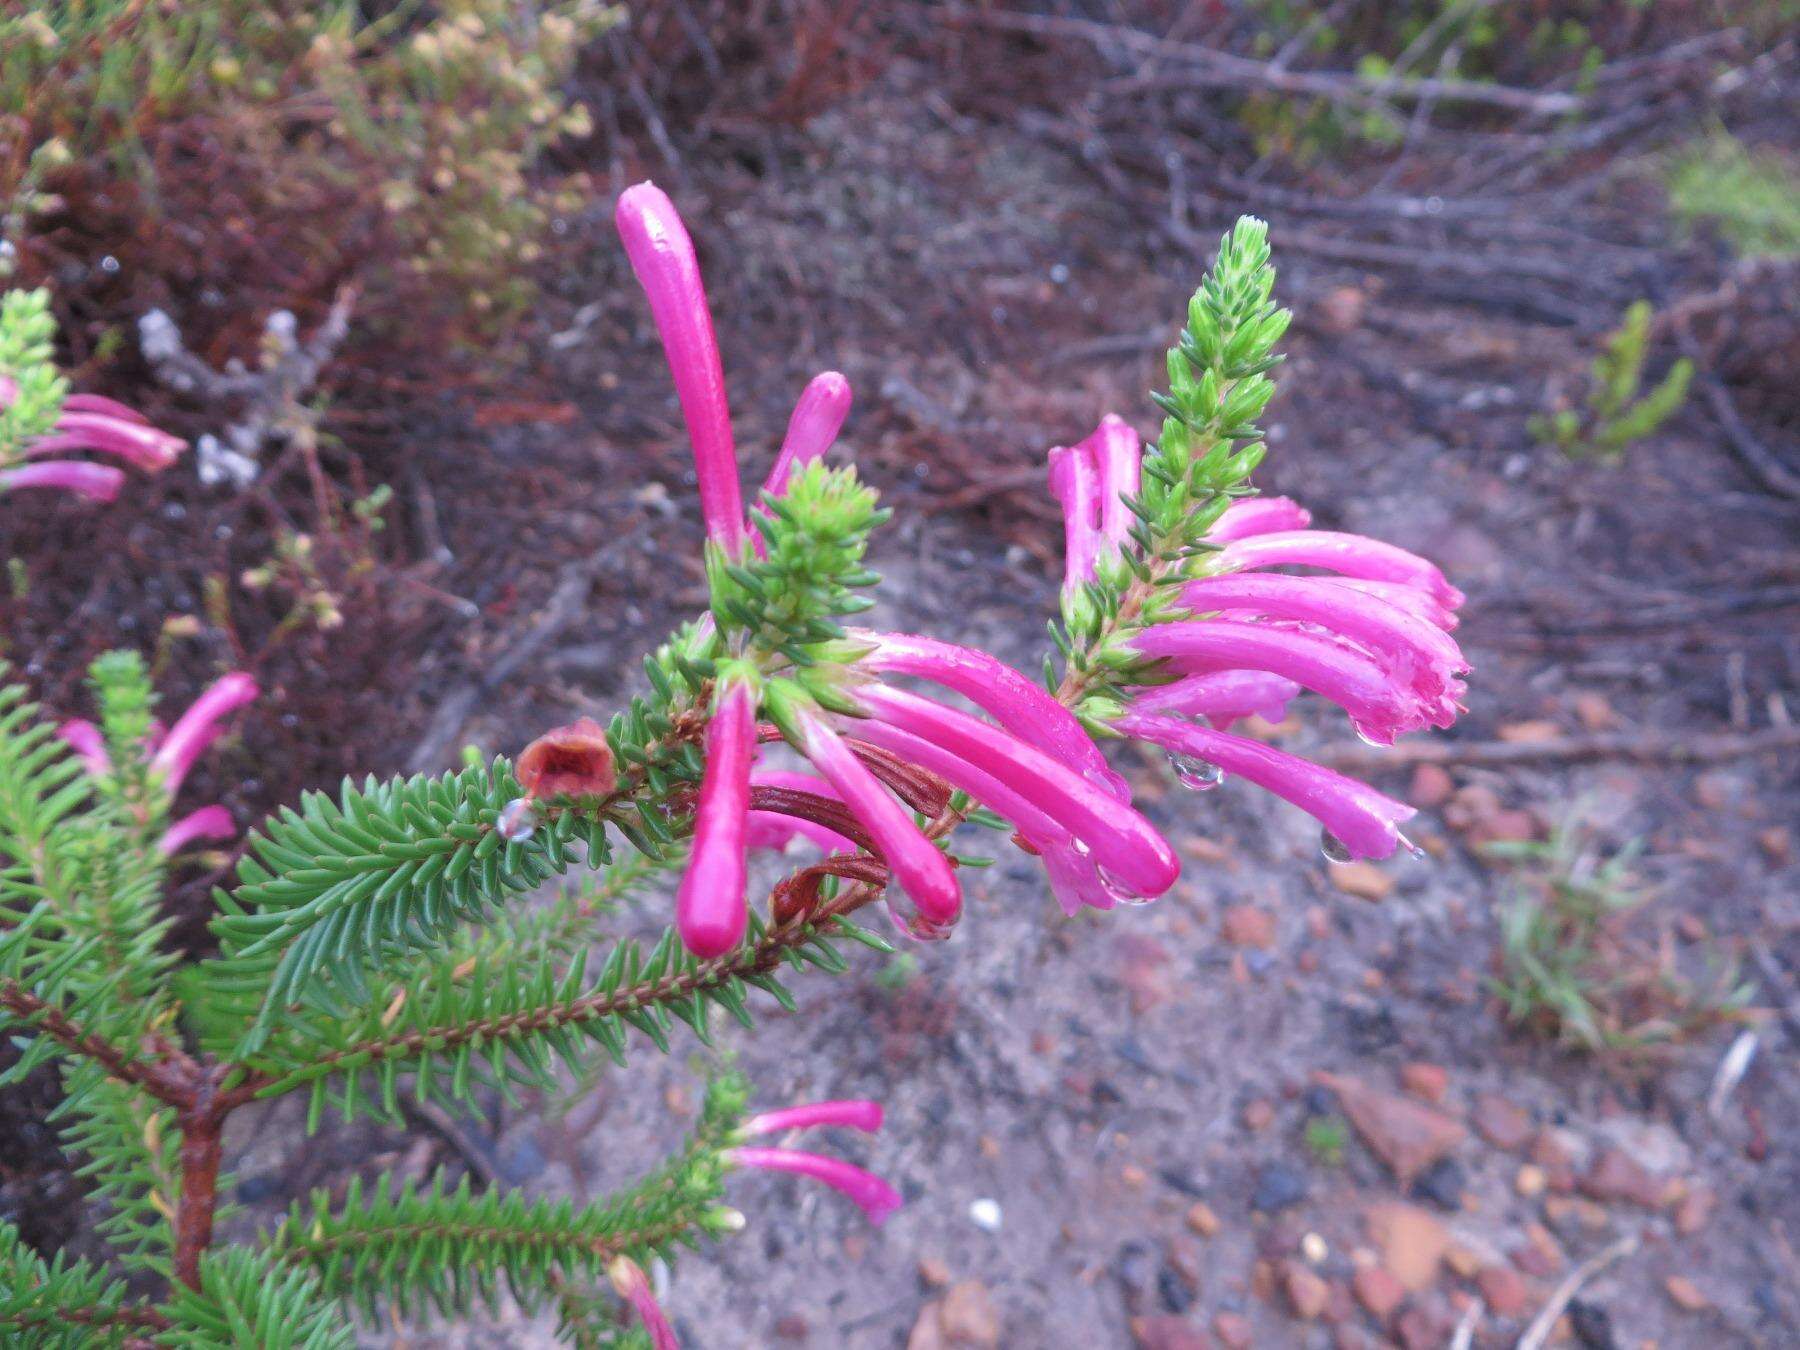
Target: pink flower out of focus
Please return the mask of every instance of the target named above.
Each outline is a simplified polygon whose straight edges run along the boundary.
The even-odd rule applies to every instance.
[[[151,770],[159,775],[166,791],[173,797],[197,759],[223,732],[222,721],[233,712],[254,700],[259,692],[256,681],[246,673],[232,672],[222,677],[207,689],[171,728],[156,748],[151,759]]]
[[[672,1326],[657,1300],[644,1271],[631,1258],[621,1255],[609,1263],[607,1270],[609,1280],[615,1292],[632,1307],[650,1340],[653,1350],[679,1350],[679,1343]]]
[[[143,471],[153,474],[169,467],[186,447],[186,441],[152,427],[142,415],[114,400],[95,395],[74,394],[65,399],[57,421],[49,432],[29,442],[22,450],[27,463],[0,470],[0,491],[36,488],[66,491],[100,503],[116,499],[126,477],[122,469],[89,461],[45,458],[85,450],[112,455]],[[0,408],[8,407],[17,398],[17,386],[10,378],[0,374]]]

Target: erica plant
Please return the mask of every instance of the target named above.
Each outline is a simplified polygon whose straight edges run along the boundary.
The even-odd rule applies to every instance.
[[[1103,752],[1118,738],[1162,746],[1190,787],[1238,776],[1317,817],[1330,856],[1384,857],[1404,843],[1405,804],[1229,728],[1311,691],[1340,705],[1372,742],[1453,720],[1466,666],[1451,635],[1461,596],[1429,561],[1369,539],[1314,529],[1301,506],[1252,489],[1286,312],[1275,307],[1264,226],[1246,218],[1226,237],[1170,355],[1160,434],[1148,444],[1119,416],[1049,458],[1049,481],[1066,517],[1068,556],[1053,656],[1040,683],[982,652],[931,637],[854,627],[877,580],[864,557],[885,513],[852,467],[823,461],[850,408],[849,384],[829,371],[806,386],[763,491],[745,502],[713,329],[691,240],[667,196],[645,183],[620,198],[617,223],[665,347],[695,453],[711,604],[646,660],[647,691],[604,725],[589,719],[549,732],[518,755],[431,778],[345,784],[264,822],[216,899],[216,955],[182,968],[166,953],[159,900],[170,853],[229,830],[214,808],[166,821],[187,767],[256,686],[227,674],[164,734],[152,724],[150,689],[135,658],[105,657],[94,669],[99,721],[53,727],[14,685],[0,699],[0,1008],[25,1048],[9,1079],[53,1058],[63,1068],[63,1136],[87,1163],[117,1268],[41,1260],[0,1228],[0,1329],[9,1344],[349,1345],[339,1305],[406,1316],[456,1313],[506,1286],[525,1307],[554,1306],[577,1344],[675,1343],[646,1271],[743,1227],[756,1171],[792,1172],[836,1189],[878,1223],[901,1203],[888,1183],[822,1149],[791,1147],[795,1131],[881,1127],[875,1102],[762,1103],[736,1073],[718,1071],[692,1134],[638,1182],[588,1205],[385,1177],[313,1198],[245,1246],[215,1246],[227,1117],[287,1093],[305,1094],[311,1130],[327,1111],[395,1118],[404,1096],[456,1108],[493,1089],[551,1091],[594,1065],[709,1035],[719,1012],[750,1029],[764,1000],[792,1008],[788,980],[845,969],[850,946],[950,937],[963,919],[961,827],[999,828],[1035,856],[1064,911],[1150,902],[1176,883],[1181,864]],[[678,872],[670,925],[654,943],[607,936],[612,900],[662,871]],[[813,856],[760,899],[746,889],[751,849],[807,849]],[[881,900],[891,935],[853,921]],[[527,899],[583,865],[597,875]],[[918,680],[979,712],[911,691]]]

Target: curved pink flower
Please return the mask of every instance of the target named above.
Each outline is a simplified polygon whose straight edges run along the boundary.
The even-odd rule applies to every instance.
[[[656,1299],[645,1274],[635,1261],[621,1254],[608,1264],[608,1278],[615,1292],[631,1306],[641,1322],[654,1350],[680,1350],[679,1343],[672,1326]]]
[[[776,496],[782,496],[794,471],[824,454],[835,441],[851,408],[853,393],[847,378],[837,371],[826,371],[814,377],[805,388],[793,411],[783,442],[762,490]]]
[[[1181,867],[1171,847],[1145,818],[1050,756],[986,722],[912,694],[875,684],[857,687],[853,696],[873,718],[930,741],[997,779],[1088,847],[1096,865],[1128,891],[1141,896],[1160,895],[1173,885]]]
[[[691,860],[676,893],[677,928],[684,945],[696,955],[708,960],[733,949],[742,941],[746,926],[746,832],[751,770],[756,748],[755,712],[757,699],[749,684],[728,682],[720,692],[706,729],[705,764],[695,819]]]
[[[1354,857],[1387,858],[1404,840],[1397,826],[1417,813],[1414,809],[1358,781],[1271,746],[1164,715],[1133,712],[1114,723],[1124,733],[1182,755],[1194,757],[1262,787],[1313,815]]]
[[[1311,522],[1311,514],[1297,502],[1285,497],[1255,497],[1236,501],[1227,507],[1207,533],[1207,540],[1218,543],[1226,543],[1256,535],[1280,531],[1304,530]]]
[[[59,737],[73,749],[82,760],[86,771],[94,777],[104,777],[111,773],[112,764],[103,733],[97,725],[84,719],[70,719],[57,728]]]
[[[107,502],[116,498],[124,483],[125,473],[116,467],[83,461],[38,461],[0,471],[0,491],[41,488],[69,491],[97,502]]]
[[[117,400],[105,396],[85,393],[69,394],[63,401],[63,407],[67,412],[89,413],[146,426],[150,425],[149,419],[142,413]]]
[[[725,1151],[723,1156],[728,1163],[737,1166],[802,1175],[826,1183],[857,1204],[871,1223],[879,1226],[903,1204],[902,1198],[894,1188],[878,1176],[843,1160],[796,1150],[756,1147],[737,1147]]]
[[[867,644],[873,649],[857,660],[862,669],[916,676],[929,680],[969,699],[1015,736],[1055,757],[1122,801],[1129,800],[1129,786],[1114,772],[1077,717],[1034,681],[986,652],[920,635],[855,629],[849,635],[853,641]]]
[[[1140,491],[1142,445],[1134,428],[1122,418],[1110,413],[1103,417],[1095,431],[1079,447],[1092,457],[1097,479],[1098,523],[1101,547],[1117,551],[1125,547],[1135,517],[1126,503],[1128,498],[1135,498]]]
[[[1258,716],[1274,724],[1285,719],[1287,703],[1302,692],[1301,687],[1292,680],[1260,670],[1221,670],[1183,677],[1173,683],[1147,688],[1138,693],[1132,706],[1137,709],[1208,718],[1221,729],[1242,718]]]
[[[1179,670],[1195,673],[1236,669],[1260,670],[1278,674],[1334,701],[1344,708],[1358,733],[1375,743],[1390,744],[1398,735],[1429,725],[1448,726],[1455,720],[1456,707],[1445,698],[1428,703],[1369,656],[1334,639],[1260,623],[1217,619],[1179,622],[1145,630],[1131,639],[1132,647],[1147,656],[1171,658]]]
[[[1447,632],[1457,629],[1460,621],[1454,611],[1424,589],[1405,583],[1336,576],[1318,579],[1383,600],[1416,616]]]
[[[1049,488],[1061,505],[1065,523],[1065,564],[1064,593],[1069,594],[1094,578],[1100,542],[1099,529],[1099,478],[1093,457],[1079,447],[1054,447],[1049,453]]]
[[[1415,687],[1423,698],[1434,699],[1443,695],[1460,696],[1462,687],[1455,677],[1470,668],[1455,641],[1441,629],[1410,612],[1384,600],[1322,578],[1253,574],[1230,574],[1194,580],[1183,588],[1183,600],[1195,612],[1235,611],[1317,625],[1370,651],[1398,678]]]
[[[24,452],[32,458],[75,450],[93,450],[118,456],[145,472],[158,472],[172,464],[186,448],[186,441],[137,420],[129,420],[110,413],[69,411],[65,409],[51,432],[31,443]]]
[[[624,191],[617,204],[615,220],[635,274],[646,293],[667,356],[693,449],[706,534],[734,561],[743,555],[747,535],[740,481],[720,355],[692,241],[669,197],[652,183],[644,182]]]
[[[802,707],[795,714],[801,736],[800,752],[821,772],[866,829],[914,911],[908,914],[897,907],[890,889],[889,910],[897,926],[915,938],[943,937],[961,914],[961,892],[952,867],[941,851],[922,833],[911,814],[881,783],[816,711]]]
[[[1329,531],[1295,530],[1260,534],[1229,543],[1218,556],[1224,569],[1250,571],[1289,565],[1313,566],[1355,578],[1405,583],[1423,589],[1451,610],[1461,606],[1465,596],[1448,581],[1437,565],[1405,549],[1363,536]]]
[[[172,855],[196,840],[226,840],[236,834],[236,824],[229,811],[223,805],[211,805],[192,812],[168,828],[159,841],[158,850],[166,856]]]
[[[1067,915],[1085,906],[1111,909],[1123,895],[1142,899],[1123,885],[1111,884],[1102,876],[1087,845],[1079,843],[1065,827],[995,775],[978,768],[945,747],[881,721],[870,719],[857,723],[857,736],[935,774],[1013,825],[1019,833],[1042,857],[1053,892]]]
[[[195,761],[222,733],[221,720],[255,699],[259,692],[257,683],[249,674],[233,671],[213,683],[176,722],[154,751],[150,763],[151,770],[159,776],[167,793],[173,798]]]
[[[884,1112],[880,1103],[865,1099],[841,1099],[802,1104],[757,1114],[746,1119],[741,1128],[746,1135],[774,1134],[796,1129],[831,1126],[857,1129],[869,1133],[880,1131],[884,1120]]]

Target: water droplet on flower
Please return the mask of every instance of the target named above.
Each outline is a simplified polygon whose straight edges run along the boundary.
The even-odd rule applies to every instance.
[[[1354,856],[1348,845],[1329,830],[1321,831],[1320,846],[1322,855],[1329,861],[1337,863],[1350,862]]]
[[[886,906],[893,925],[902,935],[912,940],[921,942],[942,941],[949,939],[955,923],[939,923],[922,914],[895,888],[890,887],[886,897]]]
[[[1152,903],[1156,897],[1143,895],[1127,885],[1104,868],[1096,868],[1098,879],[1107,893],[1117,904],[1129,906],[1140,906]]]
[[[1218,766],[1196,756],[1171,750],[1167,756],[1169,764],[1182,786],[1195,791],[1206,791],[1218,786],[1226,777],[1224,770]]]
[[[538,824],[536,806],[532,798],[520,797],[509,801],[496,816],[495,827],[503,838],[510,842],[522,842],[530,837]]]
[[[1401,846],[1405,848],[1411,857],[1422,860],[1428,857],[1427,851],[1403,834],[1396,831],[1396,838]]]
[[[1371,735],[1363,729],[1361,725],[1352,722],[1353,732],[1361,742],[1372,747],[1385,748],[1391,746],[1392,742],[1388,740],[1383,740]]]

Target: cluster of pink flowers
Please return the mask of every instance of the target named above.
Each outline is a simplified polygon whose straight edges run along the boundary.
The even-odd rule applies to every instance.
[[[1398,828],[1415,810],[1359,782],[1227,728],[1252,714],[1279,722],[1291,698],[1309,690],[1342,706],[1355,732],[1369,743],[1388,745],[1405,732],[1451,725],[1460,711],[1469,666],[1452,635],[1463,596],[1428,559],[1365,536],[1310,529],[1310,513],[1287,498],[1250,498],[1229,505],[1207,536],[1217,547],[1209,575],[1187,583],[1181,597],[1194,618],[1149,627],[1130,640],[1138,654],[1159,659],[1175,679],[1136,690],[1131,709],[1112,723],[1122,734],[1168,750],[1185,779],[1201,787],[1234,773],[1306,810],[1323,824],[1332,856],[1381,858],[1405,842]],[[1125,423],[1110,415],[1084,443],[1050,452],[1051,489],[1063,504],[1068,545],[1065,586],[1071,590],[1092,577],[1102,549],[1121,547],[1127,513],[1118,497],[1136,491],[1140,442]],[[1289,575],[1272,569],[1304,566],[1329,575]]]
[[[75,394],[65,399],[61,413],[52,431],[32,441],[23,450],[28,463],[0,471],[0,490],[46,488],[70,491],[96,501],[110,501],[118,495],[126,475],[119,467],[86,460],[47,457],[87,450],[115,456],[143,471],[154,473],[169,467],[186,447],[186,442],[151,426],[141,414],[119,402],[99,395]],[[17,386],[10,378],[0,374],[0,408],[8,407],[18,396]]]
[[[244,672],[230,672],[210,685],[166,733],[155,732],[148,747],[150,775],[169,801],[173,800],[193,765],[223,732],[223,720],[258,697],[260,691],[254,678]],[[173,823],[160,838],[159,850],[170,856],[198,840],[227,840],[235,833],[236,825],[225,806],[214,804],[197,809]],[[62,723],[58,735],[79,754],[88,772],[99,779],[109,776],[114,768],[100,728],[90,721],[75,719]]]
[[[677,894],[677,927],[690,950],[709,958],[733,949],[744,936],[746,851],[807,838],[831,855],[854,855],[825,865],[840,876],[889,881],[889,908],[900,930],[918,938],[945,936],[960,914],[960,888],[951,862],[914,818],[935,813],[907,785],[907,775],[961,790],[1014,826],[1019,843],[1042,857],[1053,890],[1067,911],[1149,900],[1169,889],[1180,871],[1173,849],[1131,805],[1129,791],[1075,715],[1033,681],[983,652],[922,636],[855,630],[858,652],[831,706],[785,696],[779,721],[818,777],[758,765],[762,674],[735,652],[721,664],[708,724],[691,863]],[[1234,502],[1213,526],[1211,571],[1182,588],[1188,619],[1148,626],[1128,638],[1133,655],[1152,659],[1159,679],[1137,690],[1111,725],[1122,735],[1162,746],[1195,786],[1235,773],[1310,812],[1323,824],[1333,856],[1387,857],[1404,840],[1397,829],[1413,809],[1347,777],[1228,729],[1251,714],[1279,721],[1289,700],[1306,689],[1339,703],[1362,738],[1385,745],[1408,730],[1449,726],[1459,712],[1467,664],[1451,634],[1462,596],[1428,560],[1370,538],[1310,529],[1310,515],[1287,498]],[[616,218],[634,269],[650,300],[692,441],[709,545],[739,563],[762,545],[743,502],[719,352],[693,246],[670,200],[648,182],[623,194]],[[1128,422],[1110,414],[1084,442],[1050,452],[1050,489],[1064,507],[1067,593],[1094,579],[1102,560],[1128,547],[1142,471],[1142,443]],[[765,490],[782,494],[794,469],[828,449],[849,410],[850,386],[831,371],[807,386]],[[985,719],[881,682],[884,673],[924,680],[968,699]],[[1328,575],[1289,575],[1292,566]]]
[[[741,942],[746,927],[745,854],[752,843],[782,843],[801,830],[828,847],[864,843],[891,876],[890,909],[900,930],[919,938],[946,936],[961,913],[960,887],[951,862],[915,821],[912,806],[897,795],[895,762],[926,770],[1012,821],[1032,848],[1045,855],[1067,905],[1154,898],[1173,884],[1180,867],[1172,848],[1138,812],[1075,717],[1031,681],[984,653],[922,637],[862,632],[851,635],[868,647],[844,693],[853,714],[807,703],[787,709],[796,747],[820,777],[781,781],[756,765],[758,676],[743,662],[722,663],[706,733],[705,768],[696,810],[692,860],[677,894],[677,927],[689,949],[705,957],[719,956]],[[618,228],[661,335],[693,446],[707,540],[729,560],[742,560],[756,545],[753,522],[746,519],[718,348],[693,246],[673,204],[647,182],[624,192],[617,207]],[[841,375],[829,371],[810,382],[796,410],[766,490],[780,494],[795,468],[828,449],[848,411],[851,390]],[[969,698],[995,719],[991,722],[869,678],[886,671],[920,677]],[[767,819],[772,814],[810,821],[786,830]],[[822,823],[832,819],[857,832],[857,841]]]

